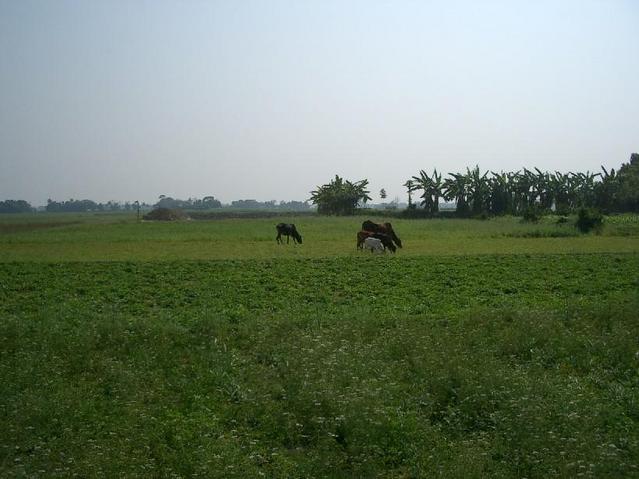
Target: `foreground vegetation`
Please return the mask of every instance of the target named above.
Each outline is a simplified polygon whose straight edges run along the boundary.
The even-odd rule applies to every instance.
[[[168,224],[136,223],[128,217],[54,216],[36,227],[32,220],[0,222],[0,351],[0,475],[36,477],[192,477],[636,477],[639,473],[639,260],[635,217],[608,218],[602,235],[581,236],[556,221],[530,225],[508,218],[486,221],[392,221],[406,246],[395,257],[354,253],[353,219],[303,217],[298,222],[305,244],[277,247],[271,220],[227,220]]]

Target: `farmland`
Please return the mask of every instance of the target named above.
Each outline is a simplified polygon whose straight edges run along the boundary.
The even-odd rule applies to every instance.
[[[532,224],[508,217],[485,220],[392,220],[405,245],[395,256],[355,252],[355,234],[363,218],[292,217],[304,238],[303,245],[276,245],[274,219],[230,219],[168,223],[138,222],[130,215],[46,215],[0,217],[0,385],[0,476],[175,477],[633,477],[639,475],[639,224],[636,216],[608,217],[602,235],[578,235],[572,226],[550,218]]]

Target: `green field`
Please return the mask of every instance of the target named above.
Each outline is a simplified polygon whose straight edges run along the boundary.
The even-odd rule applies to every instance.
[[[41,214],[37,215],[0,215],[0,261],[66,262],[71,261],[127,261],[304,258],[357,256],[355,235],[365,217],[316,217],[253,219],[228,219],[211,221],[159,222],[136,222],[134,216],[123,214]],[[548,217],[539,223],[524,223],[513,217],[496,218],[488,221],[443,219],[426,221],[393,219],[392,223],[407,246],[399,256],[508,254],[638,252],[639,222],[636,216],[617,216],[608,218],[603,234],[580,236],[571,224],[557,224],[557,217]],[[305,239],[303,246],[284,248],[275,243],[275,224],[280,221],[295,223]]]
[[[132,215],[40,215],[0,216],[0,476],[7,477],[483,477],[639,477],[639,219],[635,216],[608,217],[601,235],[578,235],[572,226],[550,217],[534,225],[510,217],[487,220],[391,220],[405,246],[397,254],[376,255],[355,251],[355,235],[363,218],[331,218],[233,219],[168,223],[137,222]],[[274,222],[294,221],[305,239],[303,245],[276,245]]]

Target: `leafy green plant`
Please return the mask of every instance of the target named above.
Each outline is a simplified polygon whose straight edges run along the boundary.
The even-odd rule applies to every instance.
[[[336,215],[353,215],[358,205],[363,204],[371,200],[367,186],[369,181],[365,179],[356,182],[352,182],[335,175],[335,178],[328,183],[317,187],[317,189],[311,192],[311,202],[317,205],[319,214]]]
[[[583,233],[588,233],[592,231],[599,233],[603,227],[603,216],[600,211],[592,208],[579,208],[576,224],[576,228]]]
[[[524,211],[522,217],[522,221],[527,222],[535,223],[541,220],[542,214],[542,210],[538,205],[534,204],[535,205],[528,206]]]

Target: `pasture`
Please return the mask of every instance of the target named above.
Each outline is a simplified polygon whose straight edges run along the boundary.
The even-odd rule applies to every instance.
[[[313,217],[142,223],[127,215],[44,215],[0,216],[0,440],[0,475],[8,477],[482,477],[637,477],[639,473],[639,222],[635,216],[608,217],[602,235],[578,235],[571,226],[548,217],[536,225],[505,217],[488,220],[391,220],[405,247],[394,254],[376,255],[356,251],[356,233],[364,218]],[[305,240],[302,245],[276,245],[275,223],[294,222]]]

